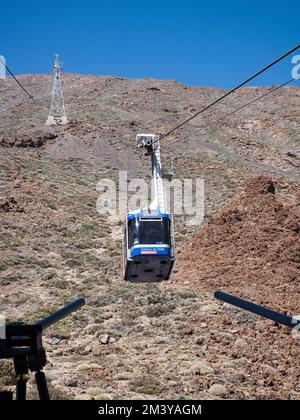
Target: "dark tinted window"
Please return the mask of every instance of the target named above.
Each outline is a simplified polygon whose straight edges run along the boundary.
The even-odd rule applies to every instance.
[[[134,219],[128,221],[128,244],[129,248],[130,248],[137,244],[148,245],[164,244],[171,245],[170,230],[170,219],[164,219],[161,221],[144,220]]]
[[[136,219],[132,219],[128,221],[128,244],[129,248],[131,248],[136,244],[138,244],[138,220]]]

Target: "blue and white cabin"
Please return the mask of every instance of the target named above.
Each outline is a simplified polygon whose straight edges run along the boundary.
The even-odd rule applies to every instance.
[[[154,187],[154,199],[149,209],[145,210],[141,209],[128,214],[126,220],[124,234],[124,280],[134,282],[160,282],[169,279],[175,262],[175,250],[173,226],[173,218],[171,214],[167,212],[167,207],[163,181],[163,174],[160,153],[160,147],[156,135],[142,134],[137,136],[137,145],[146,149],[148,155],[151,155],[152,167],[152,179]]]
[[[171,214],[153,214],[140,213],[136,214],[129,214],[127,217],[124,238],[124,276],[125,280],[133,282],[158,282],[169,279],[175,261],[173,231],[173,222]]]

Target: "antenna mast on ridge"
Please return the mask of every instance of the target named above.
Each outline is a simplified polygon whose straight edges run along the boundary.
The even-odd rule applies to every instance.
[[[54,74],[54,80],[53,85],[51,106],[49,115],[45,125],[51,126],[52,125],[64,125],[68,123],[68,122],[65,110],[63,94],[61,79],[62,64],[60,63],[58,57],[58,53],[55,56],[55,61],[53,66]]]

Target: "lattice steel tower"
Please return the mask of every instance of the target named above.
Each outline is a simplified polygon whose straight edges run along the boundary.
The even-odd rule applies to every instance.
[[[52,98],[50,112],[49,116],[46,122],[46,125],[64,125],[68,123],[64,104],[63,92],[62,88],[61,79],[62,64],[60,63],[58,58],[58,54],[56,54],[54,63],[53,67],[54,73],[54,78],[52,94]]]

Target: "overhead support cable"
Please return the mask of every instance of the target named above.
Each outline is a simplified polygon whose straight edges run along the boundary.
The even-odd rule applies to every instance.
[[[217,124],[224,119],[232,115],[258,101],[271,94],[294,81],[294,79],[292,78],[280,85],[275,87],[247,103],[236,109],[230,112],[225,114],[216,120],[215,120],[208,124],[198,129],[192,133],[182,138],[182,140],[185,140],[194,135],[206,130],[208,128]]]
[[[300,48],[300,44],[299,44],[263,68],[229,91],[216,100],[187,119],[164,134],[159,137],[157,141],[161,140],[167,137],[191,121],[195,118],[208,110],[236,91],[250,82],[269,69]]]
[[[21,83],[16,77],[3,60],[0,57],[0,61],[5,67],[8,72],[13,78],[16,82],[26,94],[28,97],[38,105],[41,107],[44,107],[44,105],[43,105],[36,100],[34,96],[30,94],[30,93]]]

